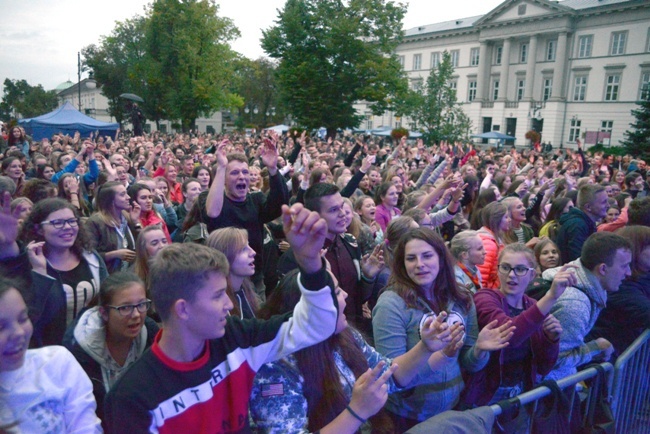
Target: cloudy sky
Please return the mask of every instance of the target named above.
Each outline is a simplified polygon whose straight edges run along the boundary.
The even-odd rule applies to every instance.
[[[110,34],[116,21],[121,21],[142,14],[148,0],[21,0],[0,0],[3,24],[0,28],[0,88],[6,78],[14,79],[25,79],[31,85],[41,84],[46,89],[52,89],[66,80],[77,81],[77,52],[87,45],[99,43],[100,37]],[[241,32],[241,37],[233,43],[233,48],[251,59],[265,55],[260,47],[261,29],[269,28],[277,17],[277,12],[284,4],[285,0],[216,0],[220,7],[220,14],[232,19]],[[497,0],[459,0],[448,2],[429,0],[410,0],[403,27],[408,28],[487,13],[503,1]]]

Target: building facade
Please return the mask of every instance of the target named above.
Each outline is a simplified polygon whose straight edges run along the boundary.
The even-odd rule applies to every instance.
[[[517,137],[517,145],[524,146],[526,131],[535,130],[542,134],[542,141],[555,145],[574,146],[576,138],[586,138],[586,144],[618,145],[633,118],[630,112],[636,107],[637,100],[650,98],[650,3],[646,0],[568,0],[559,2],[544,0],[507,0],[487,14],[408,29],[397,53],[412,86],[422,83],[441,60],[444,50],[450,53],[456,71],[452,84],[457,90],[457,99],[472,121],[474,133],[498,131]],[[387,113],[378,117],[366,116],[366,124],[362,128],[385,126],[411,126],[408,121]],[[360,112],[365,113],[364,105],[358,105]]]
[[[103,122],[117,122],[109,113],[109,100],[101,93],[101,88],[93,79],[85,79],[78,83],[66,82],[57,87],[59,100],[61,105],[69,102],[83,113],[88,116]],[[221,132],[227,125],[227,118],[223,116],[222,111],[217,111],[209,118],[196,118],[196,127],[200,132],[213,134]],[[159,123],[161,133],[166,133],[175,131],[171,121],[165,120]],[[143,126],[146,132],[153,132],[157,131],[156,123],[149,120],[147,120]],[[128,118],[125,122],[127,128],[131,128]]]

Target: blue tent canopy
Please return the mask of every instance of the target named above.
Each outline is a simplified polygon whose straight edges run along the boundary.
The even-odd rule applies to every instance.
[[[87,116],[78,111],[71,103],[67,102],[64,105],[49,113],[33,118],[19,120],[19,124],[25,128],[26,132],[32,136],[34,140],[40,140],[43,138],[48,138],[57,133],[69,134],[71,137],[78,130],[82,137],[86,137],[95,132],[99,131],[99,135],[107,135],[114,136],[119,127],[119,123],[110,123],[102,122]]]

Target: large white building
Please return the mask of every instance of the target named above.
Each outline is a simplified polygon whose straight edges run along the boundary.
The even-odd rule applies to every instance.
[[[457,98],[472,121],[474,133],[497,131],[516,136],[518,145],[525,145],[525,133],[532,129],[542,133],[542,141],[555,145],[573,146],[576,138],[587,137],[587,142],[618,145],[633,119],[630,111],[636,107],[636,100],[650,97],[650,0],[568,0],[559,2],[544,0],[507,0],[487,14],[408,29],[397,53],[411,84],[416,85],[426,79],[430,70],[438,64],[445,49],[450,53],[455,69],[453,85],[457,90]],[[409,122],[388,113],[378,117],[367,116],[364,128],[402,125],[409,127]],[[361,114],[365,112],[364,106],[360,105]]]

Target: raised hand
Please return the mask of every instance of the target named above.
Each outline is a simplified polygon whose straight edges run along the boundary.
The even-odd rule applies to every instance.
[[[275,145],[270,139],[264,139],[264,144],[261,150],[261,154],[260,156],[264,164],[268,169],[270,175],[274,175],[277,171],[277,163],[279,154]]]
[[[446,321],[447,317],[447,313],[443,311],[434,318],[434,315],[429,315],[422,324],[420,328],[420,336],[423,343],[426,347],[428,351],[433,352],[439,351],[447,346],[451,339],[452,331]],[[453,325],[458,329],[461,325]]]
[[[383,249],[381,245],[377,245],[370,254],[367,254],[362,258],[361,265],[362,274],[368,278],[372,279],[381,271],[384,266]]]
[[[577,284],[577,278],[575,273],[576,265],[567,264],[563,266],[560,270],[555,276],[552,282],[551,289],[550,287],[549,292],[554,299],[557,299],[563,294],[567,287],[574,286]]]
[[[215,154],[217,163],[220,168],[224,168],[226,167],[228,162],[226,154],[226,146],[231,142],[227,139],[225,139],[218,144]]]
[[[141,215],[141,206],[136,202],[134,202],[129,213],[131,220],[136,223],[140,221]]]
[[[545,319],[543,323],[543,330],[546,336],[552,341],[556,341],[560,336],[563,330],[563,329],[559,320],[550,313]]]
[[[47,275],[47,260],[44,254],[43,249],[45,242],[41,242],[31,241],[26,247],[28,258],[33,270],[38,273],[43,275]]]
[[[323,246],[327,232],[327,224],[325,220],[320,218],[318,213],[307,210],[302,204],[296,203],[290,208],[286,205],[282,205],[282,222],[286,238],[293,250],[295,258],[299,266],[306,272],[311,273],[321,270],[322,262],[320,252]]]
[[[373,155],[367,155],[362,161],[361,167],[360,169],[363,173],[367,173],[370,168],[375,161],[376,157]]]
[[[376,365],[374,369],[369,369],[357,379],[354,386],[351,400],[349,405],[355,413],[364,419],[367,419],[377,413],[384,405],[388,396],[388,387],[387,382],[393,374],[398,368],[397,364],[392,364],[383,374],[379,375],[386,365],[383,361]]]
[[[501,326],[497,326],[498,322],[499,321],[495,320],[488,324],[480,331],[475,344],[478,349],[485,351],[493,351],[500,350],[509,345],[509,340],[513,335],[516,327],[512,326],[512,322],[508,321]]]

